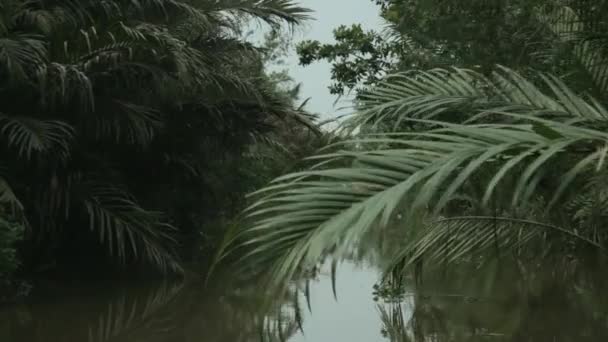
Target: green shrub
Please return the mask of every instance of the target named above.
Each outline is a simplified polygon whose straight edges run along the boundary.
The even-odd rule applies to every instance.
[[[23,225],[13,223],[3,218],[0,218],[0,281],[7,278],[17,269],[19,262],[16,253],[15,245],[17,241],[21,239],[23,232]]]

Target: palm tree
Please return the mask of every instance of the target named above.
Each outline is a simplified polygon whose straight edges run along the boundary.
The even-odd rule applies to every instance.
[[[262,136],[275,129],[267,122],[275,117],[287,118],[310,125],[310,118],[292,107],[264,85],[263,71],[259,66],[260,52],[242,38],[240,31],[248,19],[260,20],[278,29],[283,22],[294,26],[307,19],[309,11],[288,0],[245,0],[215,1],[147,0],[143,1],[1,0],[0,5],[0,166],[0,204],[11,210],[11,216],[27,224],[31,241],[48,241],[30,250],[41,259],[68,234],[83,234],[83,226],[95,233],[111,255],[123,260],[147,260],[162,270],[180,270],[175,251],[177,225],[181,230],[197,207],[187,212],[169,200],[180,195],[194,202],[210,197],[206,166],[217,156],[219,147],[238,155],[256,137]]]
[[[317,164],[304,171],[284,175],[254,194],[256,201],[244,211],[245,224],[227,236],[224,255],[239,255],[238,260],[247,265],[265,265],[273,268],[272,284],[277,286],[331,254],[339,258],[371,230],[394,224],[408,230],[408,236],[392,266],[400,268],[421,262],[452,261],[490,253],[512,253],[521,257],[553,252],[572,253],[590,246],[601,248],[608,237],[601,228],[605,223],[607,132],[608,110],[605,106],[606,97],[593,97],[587,94],[603,94],[608,64],[596,65],[604,51],[596,38],[593,45],[587,44],[589,35],[582,34],[581,26],[570,24],[579,17],[559,15],[564,11],[578,13],[575,7],[539,8],[539,26],[552,22],[548,34],[564,37],[568,27],[576,28],[576,42],[570,34],[567,42],[585,46],[571,54],[591,76],[583,89],[571,88],[558,77],[543,72],[519,72],[499,66],[490,74],[458,68],[403,72],[389,77],[379,84],[360,94],[356,107],[357,112],[341,125],[348,139],[327,147],[321,154],[311,158]],[[583,27],[599,27],[604,17],[598,12]]]

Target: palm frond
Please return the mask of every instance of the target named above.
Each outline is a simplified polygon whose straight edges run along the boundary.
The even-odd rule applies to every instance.
[[[604,93],[608,92],[608,53],[608,41],[604,38],[598,38],[598,36],[591,27],[592,23],[582,19],[572,7],[565,6],[551,10],[539,11],[538,17],[541,22],[545,23],[550,30],[559,39],[572,46],[571,52],[587,72],[600,92]]]
[[[401,125],[411,119],[440,119],[450,122],[462,122],[473,119],[479,119],[478,114],[487,115],[497,112],[501,112],[517,114],[522,113],[538,116],[560,117],[565,119],[606,120],[608,116],[607,109],[593,99],[585,99],[571,90],[559,79],[550,75],[539,74],[543,84],[541,89],[515,71],[502,67],[489,77],[475,71],[464,69],[417,71],[399,74],[391,76],[377,86],[363,93],[358,103],[358,112],[345,122],[345,127],[352,129],[368,126],[376,127],[383,124],[390,124],[393,131],[398,130]]]
[[[39,120],[34,118],[23,116],[16,117],[7,115],[0,113],[0,133],[8,143],[9,147],[16,150],[19,155],[29,160],[34,153],[43,152],[54,150],[62,156],[66,156],[69,152],[73,131],[72,127],[65,122],[53,120]]]
[[[124,143],[133,145],[144,146],[148,145],[162,127],[162,122],[160,114],[157,110],[143,106],[123,101],[113,101],[113,105],[103,111],[96,111],[94,120],[87,119],[84,123],[87,127],[86,131],[92,131],[95,138],[101,140],[109,140],[118,143]]]
[[[426,113],[453,110],[455,105],[469,119],[479,120],[479,114],[492,114],[509,123],[499,124],[459,124],[406,118],[436,128],[410,133],[378,134],[338,143],[329,148],[339,151],[313,157],[318,166],[305,171],[289,174],[275,180],[266,188],[256,193],[259,199],[244,212],[247,224],[227,238],[227,254],[239,249],[248,264],[273,264],[277,280],[281,281],[294,275],[300,268],[316,263],[327,253],[333,252],[339,257],[371,229],[386,226],[398,214],[403,214],[409,227],[415,226],[415,218],[426,211],[434,218],[458,198],[460,192],[469,181],[475,180],[485,191],[480,205],[490,208],[493,198],[509,196],[505,209],[523,208],[527,205],[541,182],[546,179],[549,170],[559,173],[546,210],[550,210],[574,181],[584,175],[593,174],[605,158],[608,135],[603,131],[578,126],[572,123],[543,118],[540,114],[557,113],[580,119],[604,117],[605,109],[596,103],[584,102],[552,77],[546,77],[547,84],[553,86],[554,98],[546,95],[514,72],[504,69],[509,77],[516,78],[518,82],[497,76],[496,82],[482,82],[483,92],[475,89],[467,73],[458,70],[453,74],[443,71],[423,75],[426,79],[404,78],[395,86],[388,83],[380,87],[384,93],[376,96],[376,101],[389,103],[364,112],[361,123],[389,107],[395,121],[402,115],[415,117]],[[462,101],[471,101],[464,95],[474,93],[480,108],[469,112],[460,108]],[[565,170],[558,170],[552,166],[571,165]],[[475,75],[476,79],[483,80],[482,76]]]
[[[246,14],[253,18],[262,20],[272,25],[277,25],[284,22],[294,25],[299,24],[306,20],[310,19],[311,10],[297,5],[297,3],[291,0],[228,0],[216,3],[216,11],[239,14]]]
[[[172,271],[181,272],[181,268],[176,258],[171,251],[171,246],[176,242],[171,235],[175,228],[163,222],[160,214],[143,209],[123,190],[117,187],[90,181],[84,192],[83,204],[88,214],[89,220],[89,226],[91,230],[98,233],[100,241],[107,246],[110,254],[124,260],[130,257],[141,258],[156,266],[163,271]]]
[[[41,36],[22,33],[24,34],[18,34],[12,37],[4,37],[0,36],[0,76],[11,81],[25,81],[35,74],[34,66],[42,64],[46,61],[46,49]]]
[[[12,23],[21,27],[27,27],[43,34],[50,34],[54,28],[56,28],[61,16],[58,16],[51,11],[41,8],[28,7],[28,2],[22,1],[18,1],[19,5],[23,6],[23,7],[16,9],[12,18]]]
[[[604,170],[601,167],[599,172],[590,178],[577,194],[569,201],[565,203],[564,208],[567,213],[572,219],[578,231],[592,236],[592,240],[597,241],[604,241],[606,236],[602,228],[608,215],[608,210],[605,208],[608,203],[608,194],[607,189],[608,179]]]
[[[90,112],[94,110],[95,106],[92,81],[87,74],[75,65],[52,62],[53,63],[43,64],[39,65],[36,75],[42,98],[43,105],[53,108],[60,105],[71,104],[76,104],[84,112]]]
[[[423,260],[433,263],[449,263],[475,255],[481,256],[489,254],[518,253],[534,239],[540,240],[545,236],[552,234],[559,233],[569,238],[573,237],[597,248],[604,248],[596,242],[579,234],[574,230],[536,221],[506,217],[482,216],[470,216],[468,217],[455,217],[440,219],[428,224],[407,244],[402,248],[391,267],[406,267],[419,260]]]

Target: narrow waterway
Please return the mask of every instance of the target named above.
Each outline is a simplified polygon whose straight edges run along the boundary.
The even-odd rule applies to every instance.
[[[310,283],[310,312],[307,304],[303,304],[301,326],[287,316],[283,333],[264,340],[298,342],[464,341],[608,341],[607,301],[600,287],[583,276],[573,283],[566,282],[555,272],[543,277],[536,274],[523,280],[511,272],[479,270],[468,274],[455,269],[427,279],[416,291],[406,278],[398,287],[384,286],[377,288],[380,271],[366,263],[345,262],[340,265],[336,278],[337,301],[334,297],[329,269],[324,269]],[[61,285],[61,290],[51,290],[35,295],[25,303],[0,308],[0,341],[5,342],[145,342],[231,342],[260,341],[262,336],[259,309],[262,298],[274,295],[255,288],[236,288],[224,279],[218,278],[209,287],[195,282],[186,284],[146,283],[106,283]],[[288,308],[293,305],[288,299],[283,305]]]

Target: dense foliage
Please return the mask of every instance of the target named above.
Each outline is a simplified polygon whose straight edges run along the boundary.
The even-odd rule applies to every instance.
[[[255,185],[242,177],[266,171],[246,169],[258,157],[256,151],[279,145],[288,134],[282,127],[289,126],[305,139],[314,128],[309,117],[265,74],[265,51],[248,42],[240,31],[253,20],[262,21],[277,31],[286,25],[296,25],[308,18],[308,11],[287,0],[194,0],[103,0],[0,0],[0,204],[19,222],[26,226],[26,240],[21,251],[24,265],[29,270],[48,268],[56,264],[101,262],[108,255],[121,262],[147,262],[164,271],[180,271],[180,257],[187,258],[209,232],[208,223],[228,215],[239,208],[242,196]],[[288,149],[281,166],[292,157]]]
[[[22,239],[24,230],[22,225],[2,218],[0,216],[0,304],[6,301],[12,300],[21,295],[26,293],[27,289],[24,283],[20,282],[15,279],[15,272],[18,268],[20,263],[17,254],[17,243]]]
[[[322,43],[318,41],[302,41],[298,47],[301,65],[306,65],[322,59],[331,63],[333,83],[330,88],[331,93],[342,94],[346,91],[362,89],[366,86],[375,84],[388,74],[415,69],[423,69],[457,67],[468,68],[488,74],[492,72],[496,64],[523,71],[529,67],[567,77],[570,83],[581,83],[581,74],[589,73],[589,69],[581,68],[581,62],[571,53],[573,35],[562,35],[561,39],[556,39],[555,25],[546,25],[547,15],[569,16],[568,11],[564,11],[564,5],[580,14],[580,19],[590,23],[585,29],[586,45],[602,44],[604,28],[603,17],[607,9],[604,1],[577,0],[573,1],[549,0],[471,0],[463,2],[435,0],[376,0],[381,7],[381,16],[385,22],[385,29],[364,31],[359,24],[338,27],[334,32],[335,43]],[[567,28],[575,35],[578,27]]]
[[[559,257],[559,263],[572,264],[584,256],[602,251],[607,241],[605,212],[608,109],[608,70],[605,1],[566,0],[526,1],[437,1],[383,0],[382,14],[392,23],[389,39],[406,48],[386,62],[376,57],[385,43],[375,33],[367,34],[357,27],[337,29],[338,44],[321,46],[314,42],[306,42],[300,51],[304,64],[316,59],[333,60],[337,90],[352,88],[357,89],[356,112],[340,125],[348,139],[328,147],[325,152],[313,158],[318,164],[304,171],[286,174],[258,192],[258,201],[245,210],[246,224],[227,239],[226,254],[238,252],[244,265],[272,265],[275,285],[313,266],[329,255],[340,259],[372,231],[396,225],[407,232],[390,269],[463,261],[480,261],[505,254],[523,261],[533,258]],[[361,67],[367,63],[379,63],[377,69]]]
[[[17,224],[0,219],[0,279],[6,278],[12,274],[18,267],[18,263],[15,244],[19,241],[23,233],[23,227]]]

